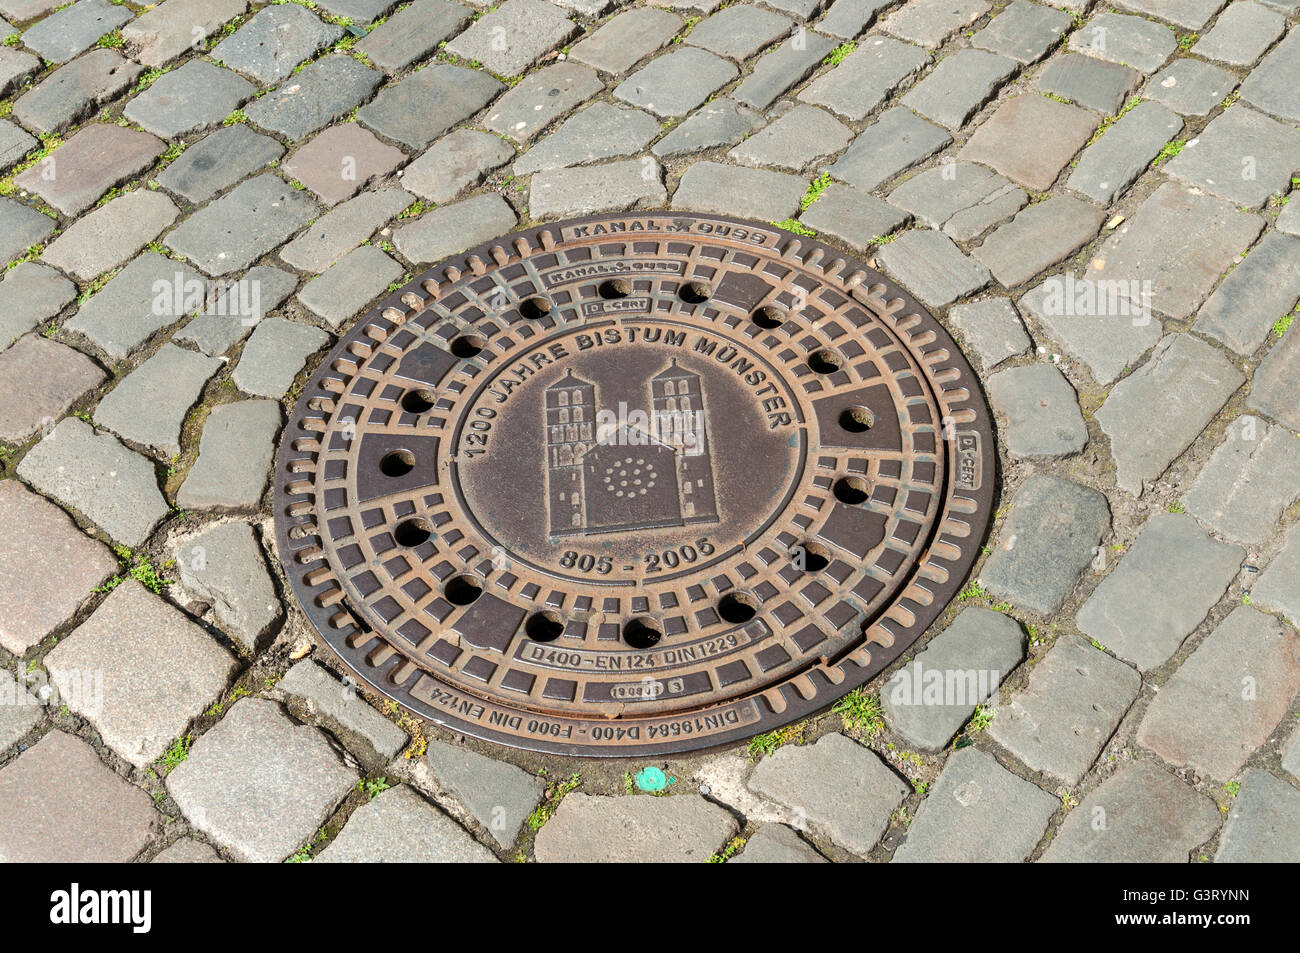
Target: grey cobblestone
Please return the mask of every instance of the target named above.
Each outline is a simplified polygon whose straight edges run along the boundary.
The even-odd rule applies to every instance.
[[[1238,106],[1227,110],[1216,118],[1165,167],[1167,174],[1226,199],[1239,207],[1260,208],[1274,195],[1288,191],[1292,174],[1298,170],[1296,156],[1300,151],[1300,132],[1245,107]]]
[[[139,189],[121,196],[79,219],[60,234],[42,253],[42,260],[84,281],[88,281],[116,267],[123,265],[176,220],[179,211],[173,202],[162,194]]]
[[[0,170],[7,170],[17,164],[37,146],[38,140],[14,123],[7,121],[0,122]]]
[[[489,173],[507,162],[516,155],[516,151],[498,137],[476,130],[458,130],[437,141],[403,171],[402,185],[414,193],[438,203],[449,202],[467,189],[477,184]],[[533,147],[527,155],[537,154],[549,137]]]
[[[180,451],[180,435],[185,418],[198,399],[207,381],[222,366],[220,361],[168,343],[124,378],[100,403],[94,414],[95,423],[114,432],[126,440],[168,458],[176,457]]]
[[[988,730],[991,737],[1032,769],[1042,772],[1070,786],[1077,784],[1093,763],[1139,692],[1141,678],[1133,669],[1070,635],[1062,635],[1030,674],[1027,688],[998,709]]]
[[[4,230],[0,241],[0,257],[9,262],[33,246],[37,246],[54,233],[57,227],[55,221],[33,208],[7,199],[0,199],[0,229]]]
[[[309,281],[298,294],[298,301],[309,311],[321,318],[333,329],[338,329],[342,323],[363,309],[365,305],[385,291],[390,284],[398,281],[404,273],[403,267],[379,249],[370,245],[363,245],[349,252],[319,276]]]
[[[1147,523],[1137,539],[1078,612],[1076,620],[1081,631],[1146,672],[1159,667],[1175,653],[1186,637],[1201,623],[1237,573],[1245,555],[1242,548],[1215,540],[1202,532],[1190,516],[1158,512]],[[1180,567],[1177,575],[1167,572],[1173,560]]]
[[[1300,28],[1293,27],[1285,39],[1268,54],[1241,86],[1242,99],[1264,111],[1280,118],[1294,122],[1300,121]]]
[[[193,318],[175,334],[174,341],[193,343],[206,355],[223,355],[250,334],[257,323],[268,313],[284,302],[297,286],[298,276],[271,266],[256,266],[248,271],[242,279],[246,291],[241,294],[238,285],[219,295],[210,308]],[[256,288],[256,296],[252,295],[250,288]]]
[[[476,196],[450,205],[445,205],[426,213],[409,224],[395,230],[393,240],[399,252],[412,262],[434,262],[510,231],[517,224],[517,216],[507,203],[497,194]]]
[[[721,99],[707,104],[691,115],[653,145],[651,150],[655,155],[664,158],[687,154],[738,142],[746,135],[762,125],[763,119],[758,113],[729,99]]]
[[[996,16],[970,40],[973,46],[1012,58],[1023,64],[1035,63],[1055,47],[1073,24],[1069,15],[1052,7],[1023,0],[1014,1]]]
[[[239,124],[217,130],[191,146],[156,178],[159,184],[164,188],[195,204],[201,204],[252,173],[264,168],[284,154],[285,148],[271,137],[256,133],[244,125]]]
[[[834,40],[806,30],[770,50],[757,61],[752,72],[741,81],[731,94],[737,101],[758,109],[766,109],[791,88],[806,79],[835,47]]]
[[[789,19],[755,5],[742,3],[721,9],[696,25],[683,42],[735,60],[748,59],[789,32],[793,24]]]
[[[0,756],[7,755],[10,749],[19,742],[43,720],[44,712],[40,702],[15,680],[8,671],[0,670],[0,697],[6,698],[6,703],[0,706]]]
[[[894,855],[894,863],[1017,863],[1023,861],[1038,843],[1059,803],[1054,797],[1001,767],[992,755],[972,749],[962,749],[951,756],[908,829],[907,838]]]
[[[242,521],[211,524],[198,533],[173,540],[172,545],[183,587],[197,599],[210,605],[221,627],[250,652],[255,652],[263,638],[279,620],[282,614],[272,581],[251,527]]]
[[[206,39],[218,31],[224,24],[247,11],[248,0],[165,0],[121,28],[127,49],[135,59],[149,67],[161,67],[190,49],[197,39]]]
[[[256,93],[258,88],[232,71],[195,59],[158,78],[143,92],[129,102],[123,112],[126,117],[146,130],[163,138],[174,138],[217,125]]]
[[[640,110],[620,107],[605,102],[597,102],[568,119],[552,133],[537,143],[515,161],[513,171],[517,175],[589,163],[605,159],[627,156],[641,152],[660,132],[660,124],[653,116]],[[481,164],[485,161],[501,164],[515,153],[494,137],[487,137],[496,143],[496,148],[485,142],[475,142],[462,167],[465,171],[453,180],[472,185],[482,174]],[[436,165],[430,161],[430,178],[441,174],[441,168],[447,160],[440,155]],[[410,170],[403,181],[410,187]],[[430,159],[431,150],[422,159]],[[465,133],[469,136],[482,134]]]
[[[1227,539],[1248,545],[1261,543],[1276,531],[1283,512],[1300,494],[1300,440],[1283,428],[1249,416],[1242,416],[1231,424],[1223,441],[1215,451],[1184,498],[1188,511]]]
[[[1116,483],[1129,494],[1140,495],[1146,482],[1156,479],[1184,451],[1245,380],[1241,371],[1211,346],[1188,334],[1173,334],[1163,339],[1156,347],[1147,363],[1114,387],[1095,417],[1111,441],[1111,452],[1117,467]]]
[[[369,239],[387,222],[395,218],[415,201],[415,196],[400,188],[386,188],[365,192],[341,204],[319,219],[279,250],[280,258],[291,266],[302,271],[317,274],[325,270],[353,249]],[[450,185],[438,186],[420,177],[411,175],[407,174],[402,181],[406,187],[420,187],[443,194]],[[498,143],[495,137],[487,137]]]
[[[852,121],[862,120],[877,107],[902,83],[921,69],[927,58],[923,50],[887,36],[873,36],[862,42],[839,64],[817,78],[800,92],[798,98],[811,104],[825,106]]]
[[[278,317],[271,317],[259,323],[245,347],[232,377],[237,387],[251,395],[279,399],[286,393],[309,356],[330,342],[329,335],[320,329]]]
[[[23,45],[40,55],[44,60],[54,63],[66,62],[95,44],[97,40],[131,20],[133,15],[130,10],[105,0],[77,0],[26,29],[22,36]]]
[[[1118,0],[1117,5],[1126,10],[1160,19],[1187,30],[1200,30],[1227,4],[1228,0]]]
[[[1150,73],[1161,67],[1178,48],[1177,39],[1173,30],[1165,25],[1139,17],[1109,12],[1104,12],[1094,17],[1071,35],[1068,46],[1071,50],[1091,55],[1110,62],[1135,68],[1143,73]]]
[[[223,692],[239,667],[237,661],[188,618],[134,579],[124,580],[80,627],[64,638],[43,661],[65,705],[91,723],[109,747],[139,769],[161,756],[177,736]],[[102,696],[79,689],[86,672],[103,673]]]
[[[415,150],[420,150],[487,105],[505,86],[486,73],[457,66],[435,64],[425,69],[407,74],[402,80],[381,90],[372,101],[358,111],[356,119],[380,135]]]
[[[1037,82],[1038,89],[1055,97],[1059,97],[1108,115],[1116,114],[1141,82],[1141,74],[1132,68],[1075,53],[1066,53],[1053,58],[1039,76]]]
[[[801,103],[773,122],[752,135],[729,151],[728,157],[741,164],[756,167],[777,167],[800,173],[815,162],[828,158],[844,149],[853,138],[852,131],[824,110]]]
[[[404,785],[381,793],[355,811],[342,831],[314,861],[321,863],[493,863],[495,859],[488,850],[475,842],[467,833]]]
[[[633,106],[645,109],[659,116],[675,118],[687,115],[719,89],[736,77],[738,71],[731,63],[703,50],[692,47],[681,47],[652,60],[613,89],[615,97]]]
[[[1067,817],[1042,858],[1043,862],[1097,862],[1186,863],[1191,851],[1214,835],[1219,823],[1218,811],[1210,800],[1154,765],[1142,763],[1125,767],[1088,796]]]
[[[982,0],[915,0],[896,9],[881,21],[881,28],[894,35],[929,48],[937,47],[954,32],[970,25],[990,11],[990,4]]]
[[[1137,180],[1168,142],[1182,131],[1184,124],[1176,114],[1158,103],[1143,102],[1120,118],[1093,144],[1084,151],[1066,185],[1103,205],[1111,205]]]
[[[571,38],[577,31],[576,25],[557,7],[542,0],[507,0],[476,22],[467,30],[448,43],[446,51],[468,60],[481,62],[495,74],[514,77],[543,55]]]
[[[825,859],[803,841],[794,829],[784,824],[770,823],[764,825],[747,840],[743,852],[732,860],[736,863],[827,863]]]
[[[678,795],[666,798],[642,796],[614,797],[594,796],[578,792],[565,796],[554,816],[538,834],[534,847],[538,862],[637,863],[703,862],[737,832],[738,825],[728,812],[697,795]]]
[[[993,231],[973,253],[974,257],[988,267],[993,275],[1004,287],[1011,288],[1022,284],[1048,268],[1066,259],[1096,238],[1105,219],[1104,213],[1096,207],[1068,196],[1054,196],[1041,202],[1032,204],[1018,213],[1014,219]]]
[[[1296,356],[1300,349],[1300,334],[1288,333],[1283,336],[1280,342],[1275,343],[1256,370],[1247,404],[1250,408],[1270,416],[1295,431],[1300,432],[1300,357]]]
[[[968,345],[967,350],[985,370],[990,370],[1009,358],[1022,355],[1030,349],[1031,341],[1016,309],[1008,298],[988,298],[954,306],[949,313],[949,319]]]
[[[946,131],[918,117],[906,108],[898,107],[884,112],[876,122],[863,130],[840,159],[828,169],[832,176],[865,191],[873,190],[905,170],[928,158],[947,146],[953,140]]]
[[[114,125],[94,124],[83,127],[50,154],[49,162],[36,165],[14,178],[15,185],[41,196],[50,205],[69,216],[75,216],[86,210],[111,189],[147,169],[166,148],[162,142],[150,134]],[[45,172],[52,167],[55,171],[53,177],[46,178]]]
[[[681,17],[668,11],[649,8],[634,8],[620,13],[574,46],[570,58],[611,74],[625,73],[644,58],[662,47],[678,30],[683,22]]]
[[[542,798],[545,786],[540,779],[513,765],[486,757],[468,749],[434,741],[429,746],[425,759],[442,790],[453,795],[502,847],[508,848],[514,843],[533,809]]]
[[[1279,612],[1294,626],[1300,623],[1300,529],[1292,528],[1287,533],[1284,546],[1268,565],[1251,591],[1252,601],[1265,610]]]
[[[289,139],[300,139],[347,115],[368,100],[383,79],[382,74],[365,66],[352,57],[342,54],[333,54],[315,61],[283,83],[275,90],[251,103],[245,111],[250,122]]]
[[[1016,61],[1007,57],[979,50],[961,50],[944,59],[926,76],[902,97],[901,101],[922,116],[953,130],[959,129],[986,103],[993,97],[997,89],[1011,77],[1018,67]]]
[[[1095,490],[1043,472],[1030,476],[1011,499],[1011,511],[997,537],[997,543],[979,575],[994,599],[1006,599],[1045,616],[1057,612],[1093,558],[1108,527],[1110,514],[1106,498]]]
[[[644,157],[594,166],[554,169],[536,174],[530,183],[529,196],[531,214],[538,218],[569,217],[623,209],[661,206],[666,201],[667,193],[662,181],[662,170],[652,158]]]
[[[1300,841],[1293,834],[1300,825],[1300,791],[1261,769],[1252,769],[1246,773],[1225,825],[1215,859],[1215,863],[1295,863],[1300,860]]]
[[[344,766],[318,729],[295,725],[275,703],[247,697],[234,704],[223,719],[195,742],[188,759],[171,771],[166,780],[167,790],[194,827],[230,850],[237,859],[249,862],[279,862],[309,840],[323,821],[359,780],[354,770]]]
[[[987,165],[1008,178],[1030,189],[1041,191],[1049,189],[1070,160],[1085,144],[1098,126],[1097,118],[1084,110],[1034,94],[1026,93],[1003,102],[994,114],[976,129],[960,152],[959,157]],[[1053,137],[1044,139],[1040,133],[1045,127],[1053,130]]]
[[[384,764],[396,757],[407,744],[408,734],[361,699],[355,683],[340,681],[314,661],[305,660],[295,664],[278,684],[279,689],[304,699],[312,714],[323,719],[329,729],[353,744],[360,742],[363,753],[368,752],[374,760]]]
[[[307,9],[296,3],[265,6],[230,36],[213,48],[211,55],[214,60],[252,77],[263,85],[273,84],[288,76],[295,67],[340,38],[344,31],[336,25],[324,23]]]
[[[1226,8],[1211,30],[1194,45],[1193,51],[1200,56],[1234,66],[1245,67],[1253,65],[1286,30],[1286,20],[1280,13],[1251,2],[1233,2]]]
[[[390,74],[397,73],[427,56],[468,22],[472,14],[468,7],[450,0],[415,0],[410,5],[400,9],[379,26],[373,29],[355,45],[354,49],[367,56],[373,64]]]
[[[594,70],[578,64],[565,62],[546,67],[531,74],[502,96],[489,110],[483,121],[486,128],[522,144],[528,142],[544,128],[601,90],[602,84]]]
[[[184,290],[202,283],[199,273],[185,264],[173,261],[151,250],[139,256],[114,276],[65,323],[66,330],[81,332],[112,358],[122,358],[159,330],[184,317],[184,310],[177,310],[175,294],[159,302],[155,285],[161,282]]]
[[[902,801],[907,791],[905,784],[872,752],[842,735],[833,733],[822,737],[815,745],[782,747],[761,761],[750,776],[749,789],[801,813],[814,828],[822,830],[837,843],[861,856],[868,854],[883,834],[893,811]]]
[[[276,175],[266,173],[249,180],[189,217],[166,237],[166,245],[210,275],[217,277],[248,268],[261,256],[275,248],[317,215],[319,209],[314,201],[292,188]]]
[[[1278,317],[1291,311],[1300,299],[1300,239],[1287,237],[1276,232],[1269,232],[1260,242],[1224,280],[1210,297],[1196,318],[1194,330],[1210,335],[1244,356],[1252,355],[1267,339]]]
[[[1143,92],[1144,97],[1160,102],[1182,115],[1204,116],[1221,104],[1238,83],[1233,74],[1219,67],[1191,58],[1180,58],[1150,79]]]
[[[944,160],[939,167],[918,173],[897,186],[889,196],[890,202],[911,212],[931,227],[940,229],[956,241],[969,241],[984,233],[989,227],[1012,216],[1028,202],[1028,194],[1008,180],[973,163]]]
[[[924,303],[933,307],[942,307],[982,289],[989,283],[990,275],[985,266],[966,257],[946,235],[930,229],[915,229],[904,233],[895,241],[881,247],[877,256],[888,272],[908,288]]]
[[[274,450],[274,440],[280,424],[280,408],[273,400],[252,400],[220,405],[211,411],[204,424],[198,458],[177,493],[177,502],[182,508],[200,510],[235,510],[256,508],[266,486]]]
[[[874,249],[878,239],[891,233],[908,221],[909,216],[866,193],[849,186],[835,184],[829,187],[816,201],[800,214],[800,222],[818,232],[831,235],[861,250]]]
[[[924,751],[941,751],[973,714],[976,707],[996,695],[998,686],[1024,658],[1024,636],[1018,624],[1007,615],[978,607],[967,607],[883,686],[880,693],[882,709],[890,727],[912,745]],[[938,700],[929,694],[932,673],[938,673],[933,683],[939,688]],[[955,685],[954,699],[948,700],[943,685]]]
[[[998,371],[989,378],[986,385],[995,412],[1006,420],[1003,435],[1008,452],[1013,458],[1036,459],[1057,459],[1077,453],[1086,446],[1088,439],[1087,427],[1079,407],[1077,395],[1062,373],[1053,364],[1032,364]]]
[[[60,132],[89,116],[97,107],[115,98],[134,83],[142,72],[141,68],[111,49],[95,49],[58,69],[22,95],[14,104],[13,115],[29,128],[42,133]]]
[[[1137,732],[1137,741],[1176,767],[1186,767],[1219,780],[1229,780],[1240,770],[1252,751],[1263,743],[1283,719],[1300,686],[1300,648],[1294,634],[1274,618],[1251,607],[1239,606],[1202,642],[1162,688],[1149,707]]]
[[[862,34],[865,29],[875,18],[878,13],[893,5],[894,0],[832,0],[824,17],[816,25],[820,31],[845,40],[851,40]]]
[[[19,464],[18,475],[42,493],[74,508],[113,538],[133,548],[142,544],[155,527],[170,511],[158,489],[152,466],[147,459],[129,450],[112,436],[95,432],[91,426],[76,418],[65,418],[28,453]]]
[[[806,186],[803,180],[789,174],[763,170],[733,167],[703,160],[693,165],[684,173],[673,198],[673,207],[696,211],[738,215],[766,221],[782,221],[796,213]]]

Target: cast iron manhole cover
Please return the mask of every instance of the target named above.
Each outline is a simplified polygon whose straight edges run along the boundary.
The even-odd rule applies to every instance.
[[[597,217],[535,227],[450,259],[390,296],[342,339],[306,386],[278,451],[275,508],[280,553],[297,595],[327,645],[363,680],[416,713],[477,738],[547,752],[602,756],[648,755],[732,743],[809,714],[874,676],[918,637],[955,594],[976,557],[989,517],[995,461],[987,408],[969,365],[937,321],[881,275],[831,247],[760,224],[712,216],[647,213]]]

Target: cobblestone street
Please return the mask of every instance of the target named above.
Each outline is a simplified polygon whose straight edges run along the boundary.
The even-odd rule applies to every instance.
[[[0,861],[925,862],[1300,862],[1300,327],[1300,24],[1300,0],[501,0],[161,0],[0,0],[0,426]],[[275,451],[312,374],[359,316],[445,258],[522,229],[576,216],[632,210],[713,213],[780,227],[783,239],[816,238],[875,267],[926,307],[965,350],[996,416],[997,466],[993,527],[954,602],[880,677],[818,714],[721,750],[627,760],[554,756],[486,744],[422,720],[358,685],[321,643],[283,573],[273,514]],[[924,673],[996,673],[981,698],[934,699]]]

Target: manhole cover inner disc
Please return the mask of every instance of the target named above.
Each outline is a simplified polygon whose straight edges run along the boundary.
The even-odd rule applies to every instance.
[[[276,517],[281,558],[302,605],[330,648],[368,684],[416,713],[475,737],[543,751],[602,756],[648,755],[734,742],[811,713],[880,672],[923,632],[962,585],[986,529],[995,473],[988,411],[968,363],[936,320],[880,274],[827,245],[752,222],[698,215],[646,214],[597,217],[533,228],[448,260],[388,297],[341,341],[308,383],[286,431],[277,460]]]

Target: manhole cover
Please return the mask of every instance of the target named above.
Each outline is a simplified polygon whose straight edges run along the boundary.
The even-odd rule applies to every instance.
[[[995,469],[988,413],[973,373],[949,336],[916,302],[873,270],[826,245],[755,223],[710,216],[648,214],[589,218],[528,229],[444,262],[386,299],[340,342],[306,387],[279,448],[275,504],[280,553],[299,600],[331,649],[365,682],[420,715],[477,738],[548,752],[603,756],[649,755],[731,743],[811,713],[876,674],[917,638],[952,598],[975,559],[988,519]]]

